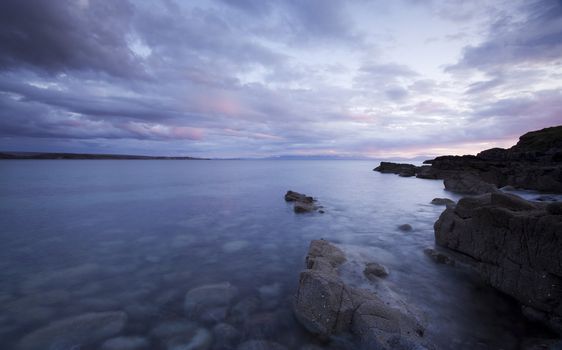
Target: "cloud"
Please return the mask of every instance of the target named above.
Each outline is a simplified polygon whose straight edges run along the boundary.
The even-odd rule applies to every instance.
[[[562,2],[555,0],[540,0],[526,3],[522,7],[523,19],[514,18],[510,16],[505,16],[496,20],[489,30],[488,38],[478,45],[467,46],[464,50],[461,60],[447,69],[451,71],[458,69],[474,68],[485,71],[491,71],[512,65],[553,63],[560,64],[562,55]]]
[[[24,1],[12,0],[0,1],[0,69],[17,69],[23,66],[52,74],[77,70],[87,70],[103,72],[114,76],[131,78],[143,75],[142,61],[128,48],[126,36],[130,29],[130,21],[134,13],[134,7],[125,0],[117,0],[110,3],[98,0],[83,2],[68,0],[47,1],[35,0]],[[102,18],[103,24],[99,23]]]

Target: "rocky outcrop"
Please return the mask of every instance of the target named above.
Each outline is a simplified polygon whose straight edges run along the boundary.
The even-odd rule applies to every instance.
[[[480,152],[476,155],[454,156],[442,156],[424,162],[424,166],[417,167],[409,164],[399,164],[384,162],[374,170],[384,173],[404,173],[413,174],[418,178],[433,179],[444,179],[446,188],[450,190],[470,194],[479,194],[493,192],[495,187],[513,186],[520,188],[549,192],[562,193],[562,126],[557,126],[527,133],[520,137],[519,142],[509,149],[494,148]]]
[[[345,254],[337,247],[324,240],[313,240],[310,245],[309,253],[306,259],[306,269],[300,273],[299,285],[294,304],[294,311],[297,318],[307,330],[325,339],[334,334],[350,332],[356,335],[365,348],[382,349],[425,349],[423,334],[424,328],[416,316],[405,307],[400,307],[396,300],[384,299],[367,291],[349,286],[342,281],[338,274],[338,268],[345,260]]]
[[[411,164],[398,163],[386,162],[381,162],[379,166],[373,170],[383,173],[392,173],[397,174],[404,177],[408,177],[415,176],[416,174],[417,167]]]
[[[449,206],[441,215],[434,226],[436,243],[463,255],[489,284],[503,292],[512,296],[536,314],[554,330],[562,334],[562,203],[542,203],[530,202],[516,196],[502,193],[490,193],[478,196],[462,198],[456,206]]]
[[[321,208],[315,204],[316,200],[311,196],[288,190],[284,197],[286,202],[293,202],[293,208],[295,213],[306,213],[313,212]]]

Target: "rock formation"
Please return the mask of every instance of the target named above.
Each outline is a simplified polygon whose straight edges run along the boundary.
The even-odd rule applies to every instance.
[[[461,254],[476,268],[479,273],[489,284],[503,292],[514,297],[525,306],[526,314],[532,314],[533,318],[545,322],[554,330],[562,334],[562,203],[542,203],[530,202],[513,195],[500,193],[490,193],[479,196],[462,198],[456,206],[448,206],[434,225],[436,243]]]
[[[300,273],[299,285],[294,304],[294,311],[297,318],[307,330],[325,339],[334,334],[349,332],[355,334],[366,349],[425,349],[423,334],[425,329],[414,314],[398,302],[389,298],[384,299],[367,291],[346,285],[339,276],[337,268],[346,260],[345,255],[340,249],[324,240],[313,240],[310,245],[309,252],[306,258],[306,269]]]
[[[562,126],[557,126],[527,133],[520,137],[519,142],[509,149],[494,148],[480,152],[475,156],[471,155],[459,156],[443,156],[423,162],[427,165],[417,167],[410,164],[400,164],[383,162],[374,170],[384,173],[394,173],[404,176],[414,176],[429,179],[444,179],[446,189],[453,191],[469,194],[480,194],[494,192],[497,187],[511,186],[528,189],[549,192],[562,193]]]

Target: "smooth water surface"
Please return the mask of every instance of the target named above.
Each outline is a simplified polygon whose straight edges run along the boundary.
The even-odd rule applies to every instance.
[[[310,240],[324,238],[337,242],[352,258],[358,272],[354,282],[366,288],[375,288],[360,273],[363,263],[374,261],[387,265],[391,273],[383,283],[424,315],[427,322],[427,337],[442,349],[512,349],[530,332],[514,302],[482,284],[472,273],[461,268],[435,264],[422,253],[424,248],[434,246],[433,224],[445,207],[428,204],[435,197],[459,198],[443,190],[442,181],[405,178],[371,171],[378,163],[367,161],[228,161],[49,160],[45,161],[0,161],[0,336],[2,349],[13,349],[24,336],[55,321],[92,312],[123,311],[127,313],[127,324],[119,335],[142,336],[152,349],[174,348],[178,343],[174,329],[180,329],[185,345],[174,349],[236,348],[238,343],[251,339],[268,339],[295,350],[310,344],[327,348],[355,348],[346,337],[329,343],[320,343],[304,331],[292,317],[291,302]],[[228,282],[235,291],[228,307],[195,316],[184,309],[186,293],[196,287]],[[296,215],[282,197],[289,189],[312,195],[324,206],[325,213]],[[215,326],[218,322],[230,324],[231,338]],[[407,223],[413,225],[413,232],[401,232],[396,226]],[[99,341],[83,349],[97,349]]]

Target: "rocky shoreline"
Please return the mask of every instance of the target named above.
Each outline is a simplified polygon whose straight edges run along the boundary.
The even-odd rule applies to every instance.
[[[429,247],[423,252],[435,262],[455,266],[458,261],[473,268],[488,284],[519,302],[524,315],[533,321],[540,322],[562,337],[562,204],[545,195],[531,202],[511,194],[504,193],[499,189],[505,186],[554,193],[562,193],[562,125],[524,134],[516,145],[508,149],[495,148],[480,152],[475,156],[442,156],[426,162],[422,166],[385,162],[381,162],[375,171],[425,179],[442,179],[446,190],[468,195],[457,202],[444,198],[435,198],[431,204],[447,206],[434,226],[436,244],[446,253]],[[306,258],[306,269],[301,272],[294,307],[296,317],[306,329],[322,338],[329,338],[332,334],[353,333],[365,349],[425,349],[434,347],[423,337],[424,331],[420,316],[410,311],[408,305],[397,302],[395,293],[378,295],[346,285],[340,277],[338,268],[347,260],[341,249],[324,240],[313,240]],[[562,346],[562,340],[547,339],[525,344],[526,348],[556,348]],[[375,266],[376,271],[387,273],[384,267]],[[370,278],[365,271],[367,278],[377,283],[377,277]]]
[[[425,179],[442,179],[446,189],[455,192],[474,195],[492,192],[504,186],[555,193],[562,193],[562,126],[557,126],[527,133],[520,137],[518,143],[509,149],[493,148],[481,152],[476,155],[454,156],[442,156],[424,162],[425,165],[417,166],[410,164],[383,162],[373,170],[383,173],[393,173],[405,177],[414,176]]]

